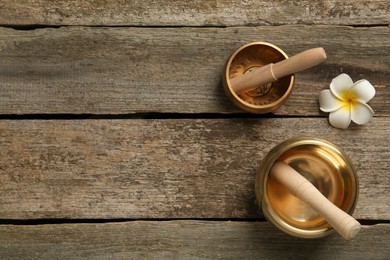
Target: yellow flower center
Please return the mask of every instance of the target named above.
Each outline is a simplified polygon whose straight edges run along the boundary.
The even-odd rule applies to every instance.
[[[345,91],[343,91],[340,96],[342,100],[341,102],[343,107],[347,109],[353,109],[357,102],[356,102],[358,98],[357,98],[356,94],[351,91],[347,90]]]

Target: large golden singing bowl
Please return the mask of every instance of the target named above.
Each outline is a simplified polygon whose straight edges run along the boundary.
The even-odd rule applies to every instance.
[[[285,187],[270,176],[269,172],[275,161],[281,161],[289,165],[311,182],[325,197],[348,214],[352,214],[356,204],[358,196],[358,178],[351,162],[345,153],[332,143],[320,139],[309,137],[299,137],[290,139],[283,142],[272,149],[264,158],[256,175],[255,186],[256,198],[266,218],[280,229],[285,232],[291,235],[303,238],[313,238],[322,237],[328,235],[334,231],[332,227],[314,210],[306,204],[291,194]]]
[[[294,82],[294,75],[284,77],[272,83],[260,86],[255,89],[238,95],[233,89],[229,80],[233,78],[265,65],[278,62],[288,58],[288,56],[279,48],[272,44],[264,42],[254,42],[245,45],[237,49],[228,60],[225,66],[222,80],[224,89],[228,97],[239,107],[244,110],[252,113],[261,114],[272,112],[282,105],[289,96],[293,88]]]

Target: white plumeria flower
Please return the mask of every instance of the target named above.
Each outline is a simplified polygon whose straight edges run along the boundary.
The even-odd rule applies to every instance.
[[[375,96],[375,88],[366,80],[360,80],[354,83],[350,77],[346,74],[341,74],[333,79],[330,85],[330,89],[321,91],[319,97],[320,109],[324,112],[330,112],[329,117],[329,123],[336,128],[346,129],[350,125],[351,120],[358,124],[365,124],[369,122],[373,116],[374,112],[369,105],[365,104]]]

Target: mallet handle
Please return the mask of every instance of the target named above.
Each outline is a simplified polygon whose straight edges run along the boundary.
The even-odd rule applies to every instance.
[[[357,235],[360,230],[361,226],[359,222],[331,202],[312,184],[309,181],[288,165],[282,162],[276,162],[271,169],[270,175],[282,184],[295,196],[307,204],[315,210],[344,238],[348,240]]]
[[[258,87],[275,81],[285,76],[296,73],[314,66],[320,63],[326,59],[326,55],[325,50],[321,47],[307,50],[289,58],[274,64],[272,63],[266,65],[236,77],[230,80],[231,85],[236,94],[241,94],[246,91],[254,89]]]

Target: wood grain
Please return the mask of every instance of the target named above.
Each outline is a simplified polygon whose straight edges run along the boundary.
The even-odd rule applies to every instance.
[[[370,103],[378,116],[390,116],[390,76],[390,27],[355,28],[342,26],[268,26],[263,27],[229,28],[100,28],[74,27],[25,31],[0,28],[0,114],[125,114],[154,112],[169,113],[231,113],[242,112],[226,97],[221,84],[221,76],[225,62],[235,49],[246,43],[254,41],[267,41],[278,45],[290,55],[295,54],[307,49],[321,46],[325,48],[328,58],[325,62],[316,67],[297,74],[296,86],[289,100],[275,113],[281,115],[316,116],[325,115],[319,112],[318,97],[319,91],[328,87],[331,79],[343,72],[347,73],[355,80],[365,78],[375,85],[378,94]]]
[[[161,0],[147,1],[124,1],[120,0],[108,1],[85,0],[81,1],[74,0],[68,1],[32,0],[27,1],[3,0],[0,4],[0,24],[17,25],[34,25],[38,24],[49,25],[85,25],[102,26],[107,25],[124,26],[222,26],[257,25],[306,24],[342,24],[347,25],[386,24],[390,23],[388,15],[390,11],[388,1],[384,0],[373,0],[369,1],[361,0],[335,0],[313,1],[309,0],[297,1],[278,0],[246,1],[223,0],[205,1],[182,1],[178,0],[168,1]]]
[[[345,241],[336,234],[320,239],[309,240],[294,238],[278,230],[268,223],[262,222],[230,222],[208,221],[135,221],[120,223],[78,224],[43,225],[22,226],[4,225],[0,226],[0,252],[4,259],[61,259],[183,259],[330,259],[388,259],[388,242],[390,238],[390,224],[385,224],[370,226],[364,226],[360,234],[351,241]]]
[[[302,259],[388,259],[388,242],[390,238],[390,178],[388,172],[390,165],[389,119],[390,113],[390,6],[387,0],[329,0],[315,1],[259,0],[166,1],[44,0],[1,0],[0,5],[0,259]],[[273,146],[288,138],[303,135],[320,137],[339,145],[350,157],[359,175],[360,193],[354,216],[364,224],[383,223],[375,225],[365,225],[357,237],[347,243],[336,234],[322,239],[304,240],[288,236],[265,221],[255,199],[254,180],[260,161]],[[321,65],[296,75],[296,84],[291,98],[272,116],[232,119],[243,114],[226,96],[221,85],[222,70],[226,61],[236,48],[253,41],[267,41],[278,45],[290,56],[310,48],[324,47],[329,58]],[[318,93],[329,86],[330,80],[344,71],[356,81],[365,77],[376,87],[377,95],[369,103],[376,113],[372,121],[364,126],[353,125],[347,130],[334,129],[327,124],[327,114],[319,112]]]
[[[329,126],[326,118],[238,119],[113,120],[0,120],[0,219],[68,218],[73,219],[164,218],[258,218],[262,216],[256,203],[254,192],[254,176],[260,161],[271,148],[285,139],[297,136],[314,136],[328,140],[342,147],[354,163],[360,180],[360,196],[354,216],[359,219],[390,220],[390,181],[388,171],[390,164],[390,143],[382,138],[388,134],[390,123],[387,118],[378,117],[366,126],[353,126],[346,130],[338,130]]]

